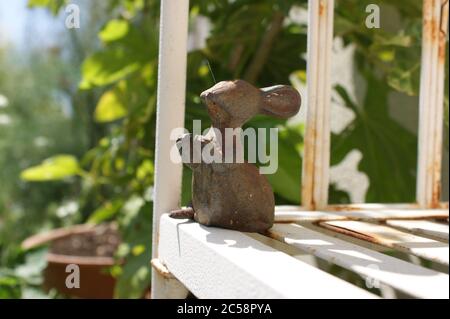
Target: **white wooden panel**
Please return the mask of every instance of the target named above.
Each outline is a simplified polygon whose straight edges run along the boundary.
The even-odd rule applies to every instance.
[[[189,221],[172,219],[164,215],[161,219],[160,238],[160,258],[173,275],[185,284],[187,288],[200,298],[348,298],[372,298],[376,296],[268,246],[240,232],[203,226]]]
[[[407,233],[385,226],[356,221],[332,221],[319,223],[324,227],[375,243],[414,255],[449,266],[449,248],[448,244],[427,238],[421,237]]]
[[[323,208],[327,205],[328,199],[329,173],[330,147],[330,113],[331,91],[331,76],[330,71],[333,36],[334,6],[334,0],[309,0],[308,5],[309,17],[308,26],[307,81],[308,90],[307,101],[307,118],[306,122],[302,180],[302,204],[309,209]]]
[[[375,220],[398,219],[438,218],[443,219],[448,218],[449,214],[448,209],[407,209],[397,208],[381,209],[363,208],[326,210],[312,211],[299,206],[276,206],[275,213],[275,220],[278,222],[292,222],[309,221],[307,222],[326,220],[342,220],[346,219],[363,220]]]
[[[342,220],[347,218],[342,216],[332,213],[321,211],[309,211],[297,206],[276,206],[275,211],[275,222],[283,222],[306,221],[310,222],[328,220]]]
[[[184,285],[175,278],[161,262],[159,259],[152,259],[151,263],[153,272],[155,276],[158,276],[158,288],[155,296],[151,295],[152,299],[184,299],[188,296],[189,292]]]
[[[153,219],[153,238],[152,242],[153,258],[158,257],[159,220],[161,215],[179,207],[182,175],[182,165],[171,160],[170,151],[175,142],[170,140],[173,129],[184,127],[185,98],[187,51],[189,0],[161,0],[159,63],[157,102],[157,116],[156,141],[154,198]],[[152,298],[158,298],[158,291],[162,291],[166,284],[161,282],[162,278],[153,271],[152,276]]]
[[[412,219],[435,218],[442,218],[440,219],[448,218],[449,214],[449,210],[439,209],[381,209],[379,210],[362,210],[336,211],[332,212],[333,214],[345,216],[352,219],[371,220],[401,219]]]
[[[445,274],[414,265],[410,263],[389,256],[369,249],[310,230],[300,225],[290,224],[276,224],[271,230],[272,237],[291,245],[313,255],[358,273],[371,282],[377,281],[383,283],[408,294],[414,297],[423,298],[449,298],[449,276]]]
[[[377,210],[400,209],[418,209],[421,207],[416,203],[387,203],[389,204],[383,203],[356,203],[352,204],[339,204],[329,205],[326,210],[335,210],[339,211],[344,210]],[[445,209],[449,209],[449,202],[441,202],[437,208]]]
[[[390,220],[386,221],[387,225],[391,226],[414,233],[414,234],[428,236],[441,241],[448,242],[449,238],[449,225],[440,223],[420,220]]]
[[[449,0],[424,0],[423,5],[422,59],[421,64],[421,72],[419,118],[418,172],[417,177],[417,200],[420,205],[425,208],[436,207],[440,201],[441,193],[441,173],[444,97],[446,42],[448,23]]]

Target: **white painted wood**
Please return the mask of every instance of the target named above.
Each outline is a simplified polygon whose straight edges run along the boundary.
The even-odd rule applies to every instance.
[[[352,219],[361,220],[375,220],[398,219],[415,219],[434,218],[438,218],[443,219],[448,218],[449,214],[449,210],[439,209],[411,209],[407,210],[403,209],[382,209],[378,210],[362,210],[336,211],[331,213],[338,215],[342,215]]]
[[[445,265],[449,266],[449,244],[407,233],[385,226],[356,221],[330,221],[319,223],[323,226],[338,231],[345,232],[349,235],[382,245],[391,248]]]
[[[263,244],[241,232],[203,226],[189,221],[172,219],[164,215],[161,219],[160,238],[160,258],[173,275],[183,282],[190,291],[200,298],[229,298],[233,299],[244,298],[256,299],[263,298],[375,298],[376,296],[268,246]]]
[[[419,205],[416,203],[392,203],[388,204],[380,203],[356,203],[352,204],[340,204],[330,205],[326,208],[333,211],[354,210],[380,210],[385,209],[383,210],[390,209],[420,209]],[[444,206],[440,208],[445,208]]]
[[[333,213],[321,211],[314,211],[302,210],[302,208],[295,206],[276,206],[275,211],[275,222],[309,222],[331,220],[343,220],[348,219],[344,216],[338,215]]]
[[[189,0],[161,0],[160,42],[157,105],[157,115],[155,169],[154,201],[153,216],[153,238],[152,242],[153,252],[153,258],[157,258],[158,254],[159,224],[160,216],[164,213],[179,207],[182,175],[182,165],[171,160],[170,151],[175,142],[170,140],[173,128],[184,128],[185,96],[187,51]],[[162,279],[153,272],[152,279],[152,298],[158,298],[159,288],[164,285],[157,282]]]
[[[357,210],[389,210],[393,209],[400,210],[400,209],[407,210],[416,210],[422,208],[416,203],[391,203],[387,204],[379,203],[359,203],[355,204],[341,204],[329,205],[326,210],[334,211]],[[449,210],[449,202],[440,202],[437,207],[432,209],[444,209]]]
[[[158,257],[166,263],[169,270],[199,297],[238,298],[369,298],[374,296],[337,278],[299,261],[242,233],[173,220],[161,215],[179,207],[182,166],[170,160],[170,150],[174,141],[169,140],[172,129],[184,127],[184,114],[189,0],[162,0],[158,86],[157,126],[153,236],[153,258]],[[373,220],[448,217],[448,209],[418,209],[412,206],[402,205],[362,204],[359,208],[345,209],[327,206],[328,197],[330,142],[329,114],[331,95],[330,70],[333,32],[334,0],[309,0],[308,57],[308,100],[303,169],[302,199],[305,209],[290,207],[277,208],[276,221],[329,221],[321,225],[338,227],[364,234],[379,244],[448,265],[448,244],[396,230],[389,227],[353,221],[342,221],[342,219]],[[444,67],[442,56],[445,51],[444,40],[448,23],[441,23],[448,18],[448,0],[443,8],[443,0],[424,0],[424,30],[421,84],[417,200],[421,208],[443,208],[439,202],[441,162]],[[371,276],[384,283],[418,297],[441,296],[445,292],[448,299],[448,276],[321,234],[297,225],[275,225],[275,231],[283,230],[283,241],[366,276]],[[177,280],[152,272],[152,298],[168,298],[186,295],[187,289]],[[416,233],[448,240],[448,230],[439,229],[434,222],[387,221],[390,225]],[[381,265],[380,270],[369,268],[364,264],[370,260]],[[311,236],[313,241],[305,241],[305,236]],[[337,249],[329,249],[330,243]]]
[[[318,195],[319,208],[325,208],[328,204],[328,192],[329,186],[331,137],[330,122],[331,124],[330,114],[331,110],[332,88],[331,78],[333,41],[334,37],[334,11],[335,7],[334,0],[326,0],[326,16],[325,20],[326,32],[325,38],[326,44],[324,55],[325,70],[323,75],[324,79],[322,84],[324,85],[324,91],[323,95],[324,99],[324,116],[322,120],[323,122],[323,140],[320,142],[323,143],[322,150],[322,171],[320,188],[316,192]]]
[[[186,288],[180,281],[175,278],[169,278],[162,276],[158,273],[155,270],[152,274],[152,291],[155,293],[151,294],[151,299],[184,299],[188,296],[189,292]],[[158,278],[155,282],[154,278]]]
[[[423,11],[423,31],[420,92],[419,123],[418,168],[416,198],[421,207],[428,208],[437,207],[441,194],[441,175],[442,147],[444,92],[445,52],[446,48],[446,36],[448,25],[448,0],[424,0]]]
[[[382,283],[392,287],[417,298],[449,298],[449,275],[430,270],[378,252],[328,236],[295,224],[276,224],[271,230],[272,237],[302,250],[306,252],[359,274],[371,283]]]
[[[449,225],[435,222],[420,220],[387,220],[386,224],[393,227],[408,231],[416,235],[430,237],[437,240],[447,242],[448,244],[449,238]]]
[[[384,209],[357,209],[341,210],[313,211],[297,206],[276,206],[275,211],[275,222],[309,222],[329,220],[345,220],[349,219],[356,220],[371,220],[404,219],[435,218],[446,219],[449,215],[449,211],[445,209],[404,209],[400,208]]]
[[[307,118],[306,122],[302,180],[302,205],[312,210],[326,207],[328,200],[330,147],[330,122],[331,82],[331,64],[334,12],[334,0],[309,0],[308,45],[307,84],[308,88],[307,101]]]

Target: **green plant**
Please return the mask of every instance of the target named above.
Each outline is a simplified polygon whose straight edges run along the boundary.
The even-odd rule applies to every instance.
[[[81,222],[84,218],[77,202],[81,186],[79,178],[69,178],[63,181],[53,180],[44,183],[28,183],[20,179],[21,171],[44,160],[51,154],[72,154],[58,158],[57,162],[61,165],[72,158],[80,158],[92,145],[97,143],[95,136],[100,132],[89,116],[89,109],[96,106],[91,102],[95,97],[92,92],[79,92],[78,88],[80,64],[90,45],[91,36],[88,32],[63,33],[53,47],[29,46],[22,48],[0,44],[0,95],[2,100],[0,104],[0,180],[0,282],[0,295],[4,298],[19,295],[24,297],[30,296],[30,289],[36,290],[37,286],[22,277],[23,273],[16,270],[26,261],[30,252],[24,252],[20,243],[29,236],[44,231]],[[46,180],[53,179],[62,172],[44,170]],[[38,178],[42,171],[27,171]],[[94,16],[98,11],[93,4],[90,13]],[[48,168],[53,163],[46,162]],[[37,257],[44,259],[43,253]]]
[[[123,297],[139,297],[149,283],[150,234],[154,152],[158,46],[159,0],[115,0],[108,3],[107,14],[108,18],[98,34],[100,48],[85,58],[81,70],[82,79],[79,87],[82,92],[94,92],[100,96],[92,116],[104,129],[105,135],[76,163],[73,157],[55,158],[22,173],[25,179],[31,180],[44,171],[41,180],[71,177],[80,181],[79,203],[86,220],[97,223],[117,218],[121,223],[124,241],[117,254],[118,258],[126,258],[125,266],[117,265],[110,270],[119,280],[116,295]],[[369,29],[364,26],[366,6],[374,1],[337,0],[335,16],[335,36],[341,38],[346,45],[354,45],[357,71],[369,88],[362,102],[353,100],[342,86],[335,87],[335,92],[343,104],[355,114],[354,120],[340,133],[332,136],[332,165],[340,163],[351,150],[358,149],[364,155],[358,168],[369,177],[370,187],[365,200],[372,202],[410,202],[414,200],[416,137],[391,117],[389,95],[396,92],[417,96],[419,71],[421,10],[421,0],[395,1],[378,0],[383,10],[389,10],[399,17],[399,26],[395,29]],[[208,1],[192,0],[190,10],[191,22],[199,16],[207,17],[211,23],[211,31],[205,47],[189,52],[186,107],[186,128],[192,131],[192,119],[201,119],[205,128],[209,121],[198,94],[218,81],[240,77],[261,86],[290,82],[293,77],[304,82],[307,26],[289,19],[288,14],[293,6],[306,7],[306,1],[240,0],[235,1],[221,0]],[[274,175],[268,176],[276,194],[277,203],[300,204],[301,159],[303,127],[264,117],[258,117],[247,125],[255,127],[280,127],[279,170]],[[30,0],[30,5],[46,5],[55,13],[63,5],[63,1],[48,0],[44,1]],[[331,202],[349,202],[349,196],[330,185]],[[190,198],[190,172],[185,170],[183,186],[183,204]]]

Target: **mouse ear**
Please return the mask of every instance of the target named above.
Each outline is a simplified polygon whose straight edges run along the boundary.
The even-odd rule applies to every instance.
[[[279,85],[275,86],[261,89],[262,95],[262,105],[260,106],[262,114],[269,115],[276,117],[284,118],[288,118],[297,114],[300,108],[301,102],[301,97],[297,90],[289,86],[283,85]]]

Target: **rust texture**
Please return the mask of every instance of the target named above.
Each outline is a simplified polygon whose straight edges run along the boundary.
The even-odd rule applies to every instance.
[[[383,205],[385,204],[374,204],[376,205],[380,205],[382,206],[376,208],[372,208],[368,207],[372,204],[366,204],[362,203],[364,204],[342,204],[330,205],[327,207],[327,211],[335,212],[336,211],[359,211],[364,210],[375,211],[379,209],[419,209],[420,207],[417,203],[403,204],[398,204],[397,208],[395,203],[394,206],[389,206],[389,204]],[[439,208],[443,208],[447,207],[448,209],[448,203],[441,203]]]
[[[164,278],[169,279],[173,279],[174,277],[163,263],[158,259],[156,258],[151,260],[151,266]]]
[[[437,72],[439,81],[444,81],[443,76],[445,66],[446,54],[446,46],[448,27],[448,15],[449,5],[448,0],[424,0],[424,17],[423,21],[424,25],[424,36],[431,33],[430,45],[435,48],[437,47]],[[432,177],[431,197],[429,205],[432,208],[437,208],[440,206],[441,194],[441,164],[442,156],[440,147],[436,147],[434,157],[429,168],[430,173]],[[444,112],[439,105],[439,107],[438,112]],[[443,83],[438,83],[439,88]],[[430,39],[427,36],[425,40]],[[439,94],[441,94],[437,88]]]
[[[324,16],[326,12],[327,6],[325,1],[321,0],[320,0],[319,7],[319,16]]]
[[[423,36],[425,41],[433,41],[434,38],[435,40],[435,34],[436,34],[434,25],[436,24],[433,17],[433,13],[434,3],[437,0],[424,0],[423,5]]]
[[[310,210],[314,210],[323,209],[327,203],[328,191],[324,184],[329,182],[322,174],[328,169],[329,161],[323,154],[319,156],[320,148],[325,152],[329,152],[329,145],[325,146],[321,145],[327,141],[325,134],[328,134],[328,129],[320,128],[322,122],[330,120],[327,109],[321,110],[322,108],[329,108],[328,102],[330,98],[325,91],[321,92],[320,88],[329,86],[327,78],[330,75],[324,73],[326,69],[321,67],[324,64],[328,64],[327,58],[328,52],[329,30],[330,25],[333,30],[333,16],[329,13],[333,6],[332,1],[326,0],[317,0],[317,17],[310,22],[318,29],[316,32],[315,37],[311,41],[311,47],[307,51],[312,52],[318,51],[312,56],[310,54],[308,62],[310,72],[315,74],[317,84],[310,87],[310,94],[322,97],[325,93],[325,97],[321,103],[312,99],[309,106],[311,110],[308,112],[304,144],[304,152],[302,176],[301,198],[302,204]],[[308,36],[313,38],[315,32],[309,32]],[[323,117],[318,115],[320,111],[324,112]]]
[[[437,26],[438,56],[438,72],[442,74],[444,71],[446,59],[446,47],[448,27],[449,4],[448,0],[442,0],[437,4],[441,6],[440,9],[440,14],[439,21],[437,21]],[[441,183],[441,169],[442,152],[440,148],[438,148],[435,160],[433,164],[435,180],[433,181],[432,198],[431,206],[434,208],[438,207],[441,199],[442,186]],[[444,110],[439,110],[442,112]]]
[[[382,242],[380,239],[373,235],[355,231],[353,230],[342,227],[337,226],[328,224],[326,222],[322,222],[318,224],[318,225],[322,227],[336,232],[345,235],[353,237],[359,239],[377,244],[381,244]]]
[[[444,0],[442,1],[441,10],[441,14],[439,26],[439,60],[440,64],[445,64],[446,52],[446,47],[448,28],[449,5],[449,0]]]
[[[238,129],[257,114],[263,114],[280,118],[287,118],[297,114],[300,108],[301,100],[300,94],[293,88],[285,85],[281,85],[260,89],[243,80],[224,81],[203,92],[201,96],[212,122],[212,128],[206,136],[194,136],[190,134],[185,134],[177,140],[177,146],[185,164],[193,170],[192,193],[191,212],[184,214],[179,211],[172,213],[171,217],[185,217],[190,214],[200,224],[249,232],[263,232],[272,227],[274,220],[275,203],[273,191],[266,177],[260,174],[259,170],[255,165],[237,160],[236,154],[243,154],[243,147],[236,138],[232,141],[225,141],[226,129]],[[220,161],[215,160],[211,163],[206,162],[201,154],[205,148],[220,156]],[[233,154],[232,161],[224,162],[231,157],[226,154]],[[195,158],[199,159],[196,164]]]

